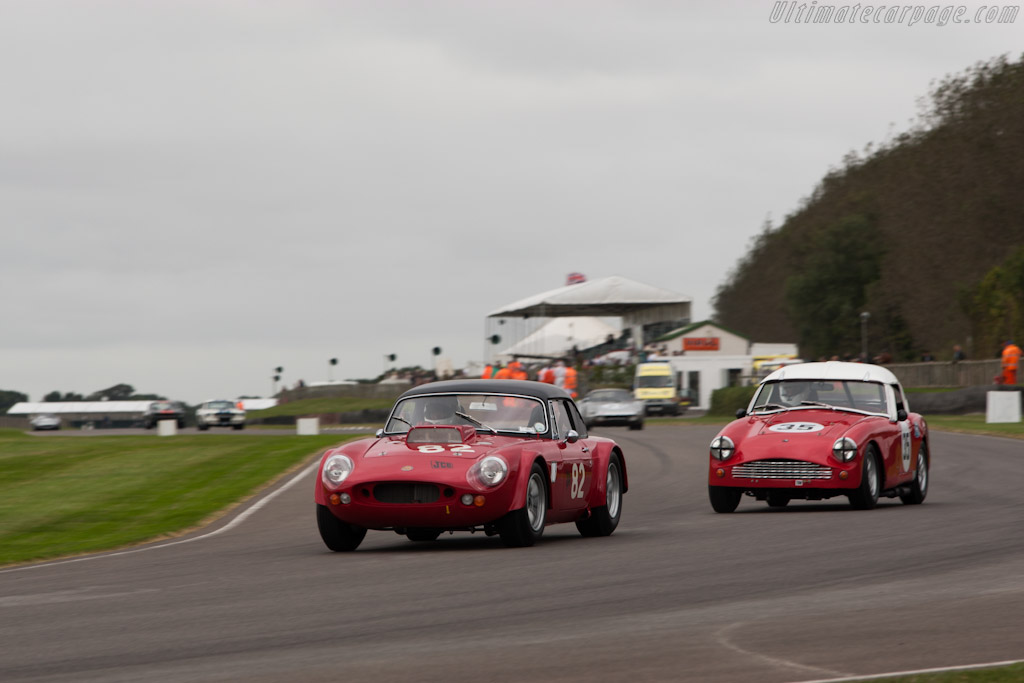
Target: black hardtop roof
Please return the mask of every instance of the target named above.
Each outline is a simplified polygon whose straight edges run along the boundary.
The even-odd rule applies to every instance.
[[[496,380],[470,379],[468,380],[448,380],[433,382],[416,386],[404,392],[398,399],[413,396],[438,393],[472,393],[476,394],[485,393],[522,395],[539,398],[544,400],[571,397],[567,391],[551,384],[526,380]]]

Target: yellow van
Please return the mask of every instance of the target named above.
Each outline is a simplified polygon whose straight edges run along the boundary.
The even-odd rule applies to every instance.
[[[635,398],[645,404],[645,414],[667,414],[680,415],[679,397],[673,367],[666,362],[637,363],[633,386]]]

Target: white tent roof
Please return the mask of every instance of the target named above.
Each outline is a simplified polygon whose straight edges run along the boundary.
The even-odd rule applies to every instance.
[[[553,356],[563,355],[570,351],[574,345],[581,349],[604,342],[610,334],[617,337],[620,333],[619,329],[596,317],[562,317],[556,318],[501,352],[501,355],[527,354]]]
[[[578,316],[618,316],[629,318],[647,309],[664,309],[658,312],[664,315],[663,319],[673,319],[688,318],[692,298],[667,290],[648,285],[619,276],[611,276],[576,284],[568,285],[526,298],[504,306],[488,314],[488,317],[538,316],[543,317]]]
[[[149,400],[136,401],[54,402],[18,402],[7,411],[7,415],[63,414],[76,413],[144,413],[153,401]]]

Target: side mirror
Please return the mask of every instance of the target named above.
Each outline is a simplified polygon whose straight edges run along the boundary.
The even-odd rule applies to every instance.
[[[570,429],[567,433],[565,438],[565,442],[571,444],[576,443],[579,439],[579,435],[576,430]]]
[[[741,419],[747,415],[747,411],[746,410],[741,408],[737,410],[735,415],[737,419]]]
[[[897,422],[907,421],[908,417],[907,412],[903,409],[899,409],[897,412]]]
[[[375,435],[378,439],[382,437],[384,433],[384,428],[380,428],[376,430]]]

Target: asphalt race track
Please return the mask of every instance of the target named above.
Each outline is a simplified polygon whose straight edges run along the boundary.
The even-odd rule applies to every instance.
[[[506,550],[497,538],[461,534],[417,544],[391,532],[371,532],[355,554],[327,552],[315,529],[312,469],[295,486],[273,489],[245,512],[176,543],[66,562],[0,570],[0,681],[151,682],[216,681],[580,681],[796,681],[1024,659],[1024,442],[933,432],[931,492],[921,507],[886,498],[875,511],[853,512],[842,498],[822,503],[795,502],[780,511],[746,498],[734,515],[713,514],[706,495],[706,446],[716,427],[651,425],[639,433],[616,427],[597,432],[617,438],[625,449],[630,485],[619,530],[610,538],[583,539],[572,525],[549,526],[540,545]]]

